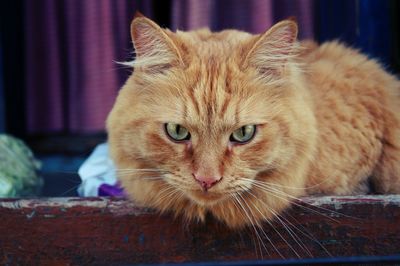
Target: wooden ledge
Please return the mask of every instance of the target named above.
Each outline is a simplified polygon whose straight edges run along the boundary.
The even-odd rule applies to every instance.
[[[37,199],[0,199],[0,264],[21,264],[28,265],[51,264],[55,265],[64,264],[82,265],[87,264],[100,264],[104,265],[138,263],[193,262],[254,260],[258,259],[303,258],[341,256],[391,255],[400,253],[400,195],[358,197],[306,197],[283,215],[286,225],[274,220],[273,225],[266,224],[259,232],[263,245],[250,228],[239,231],[231,231],[211,218],[204,224],[183,225],[181,219],[175,219],[168,215],[160,216],[152,210],[137,207],[131,202],[122,199],[106,198],[59,198]]]

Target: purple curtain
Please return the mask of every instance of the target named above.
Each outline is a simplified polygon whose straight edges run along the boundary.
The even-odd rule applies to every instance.
[[[129,25],[135,11],[139,10],[151,18],[151,1],[120,0],[116,1],[112,0],[44,0],[40,1],[26,1],[26,76],[28,129],[30,133],[57,132],[92,132],[104,129],[104,121],[113,104],[117,92],[123,81],[127,77],[127,72],[117,71],[120,67],[114,62],[127,60],[132,49],[130,40]]]
[[[220,30],[230,28],[238,29],[254,33],[260,33],[264,31],[275,23],[286,18],[295,17],[299,24],[299,38],[313,38],[314,34],[313,13],[314,0],[249,0],[245,1],[241,0],[221,0],[217,1],[211,0],[204,0],[200,1],[194,0],[172,0],[172,29],[189,30],[204,27],[208,27],[214,30]]]
[[[153,18],[152,9],[157,10],[157,1],[140,0],[41,0],[39,1],[26,1],[25,24],[26,28],[25,39],[26,66],[27,116],[29,133],[68,132],[86,133],[104,130],[105,119],[111,108],[118,90],[129,74],[129,70],[121,70],[116,61],[124,61],[131,57],[132,45],[130,40],[129,23],[137,9],[148,17]],[[300,38],[313,38],[313,0],[200,0],[171,0],[172,6],[171,29],[189,30],[201,27],[208,27],[214,30],[234,28],[256,33],[262,32],[279,20],[292,16],[297,18],[300,28]]]

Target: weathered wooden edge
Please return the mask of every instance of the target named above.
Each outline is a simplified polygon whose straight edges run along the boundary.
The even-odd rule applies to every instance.
[[[263,236],[267,248],[262,248],[252,230],[234,231],[230,230],[213,219],[207,219],[206,224],[185,225],[181,219],[166,215],[160,215],[153,210],[136,206],[133,202],[120,198],[49,198],[27,199],[0,199],[0,264],[45,265],[81,265],[92,264],[101,265],[147,263],[193,262],[216,261],[233,261],[262,259],[296,258],[290,243],[302,258],[338,256],[357,256],[370,255],[383,256],[400,253],[400,195],[339,196],[310,197],[304,198],[284,215],[293,222],[292,229],[303,239],[302,247],[281,224],[275,221],[272,226],[267,224],[262,228],[283,256],[279,255]],[[312,238],[309,238],[300,231],[312,234]],[[278,230],[288,242],[276,234]]]
[[[94,208],[106,209],[113,213],[120,214],[130,214],[135,215],[156,213],[154,210],[138,206],[133,202],[123,198],[101,197],[57,197],[53,198],[6,198],[0,199],[0,208],[20,209],[27,208],[36,208],[40,207],[57,208],[87,207]],[[400,206],[400,195],[364,195],[360,196],[332,196],[310,197],[304,197],[299,201],[315,206],[331,205],[335,210],[340,210],[344,205],[351,204],[378,204],[383,205],[390,204]]]
[[[138,206],[133,202],[122,198],[100,197],[57,197],[53,198],[42,198],[20,199],[14,199],[10,198],[4,199],[0,199],[0,208],[15,209],[25,209],[48,208],[57,209],[61,208],[66,209],[78,207],[86,207],[94,209],[101,209],[106,210],[117,215],[133,215],[138,216],[142,214],[148,214],[155,213],[155,211],[147,208],[142,208]]]

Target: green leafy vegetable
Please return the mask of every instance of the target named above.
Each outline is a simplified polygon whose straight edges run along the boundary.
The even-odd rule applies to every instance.
[[[43,179],[38,175],[38,171],[41,167],[41,163],[35,159],[31,151],[24,143],[24,142],[14,137],[4,134],[0,134],[0,197],[14,197],[35,196],[39,195],[43,184]]]

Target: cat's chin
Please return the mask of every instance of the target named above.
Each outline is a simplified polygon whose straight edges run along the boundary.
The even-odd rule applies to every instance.
[[[200,190],[193,190],[188,193],[189,198],[198,204],[204,206],[209,206],[214,205],[219,202],[220,202],[226,198],[225,194],[213,192],[207,191],[207,192]]]

